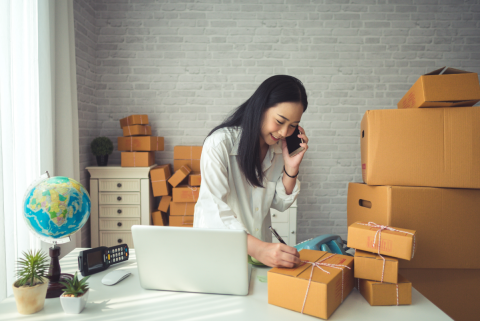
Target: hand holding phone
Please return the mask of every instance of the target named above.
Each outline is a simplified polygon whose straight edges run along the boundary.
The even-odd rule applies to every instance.
[[[304,147],[300,146],[301,143],[304,143],[302,139],[297,136],[301,133],[300,132],[298,126],[296,126],[296,127],[293,134],[285,138],[285,142],[286,141],[289,154],[290,158],[296,155],[304,150]]]

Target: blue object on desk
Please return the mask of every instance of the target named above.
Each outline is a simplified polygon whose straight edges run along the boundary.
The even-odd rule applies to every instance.
[[[340,236],[329,234],[325,234],[327,235],[322,235],[315,238],[310,239],[300,243],[294,246],[299,252],[302,249],[306,249],[324,251],[326,252],[352,256],[346,252],[343,247],[343,241]]]

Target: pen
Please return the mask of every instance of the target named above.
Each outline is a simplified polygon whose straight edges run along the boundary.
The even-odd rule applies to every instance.
[[[272,233],[278,241],[286,245],[286,244],[283,239],[279,236],[275,229],[270,226],[269,225],[269,229],[270,229]]]

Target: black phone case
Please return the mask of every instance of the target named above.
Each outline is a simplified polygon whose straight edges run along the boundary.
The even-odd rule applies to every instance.
[[[304,148],[300,146],[300,143],[302,143],[302,139],[297,136],[301,133],[300,132],[297,125],[296,127],[293,134],[285,138],[287,145],[287,146],[290,156],[294,156],[294,155],[302,150]],[[298,149],[302,149],[299,151],[298,150]]]

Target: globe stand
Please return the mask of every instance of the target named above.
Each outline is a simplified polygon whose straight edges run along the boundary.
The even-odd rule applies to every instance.
[[[60,251],[60,246],[59,248],[55,242],[53,247],[49,248],[49,253],[51,260],[47,277],[50,280],[47,291],[46,298],[57,298],[63,293],[64,285],[60,284],[60,282],[64,282],[68,280],[72,280],[74,275],[63,273],[62,274],[59,261]]]

